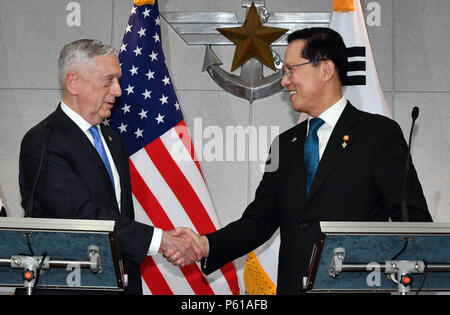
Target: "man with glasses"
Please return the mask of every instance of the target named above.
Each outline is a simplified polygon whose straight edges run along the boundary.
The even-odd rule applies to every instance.
[[[277,294],[303,294],[302,279],[308,272],[312,248],[320,232],[319,221],[401,221],[401,201],[407,151],[407,146],[399,125],[392,119],[359,111],[343,97],[342,86],[346,76],[347,57],[345,45],[339,33],[327,28],[312,28],[296,31],[289,35],[284,64],[284,77],[281,83],[287,90],[294,110],[308,114],[308,119],[281,134],[272,146],[271,160],[278,159],[278,168],[274,171],[266,171],[256,192],[255,198],[245,211],[242,218],[215,232],[197,238],[207,258],[202,263],[203,271],[208,274],[228,262],[246,254],[266,242],[279,227],[281,238],[278,271]],[[411,164],[407,200],[410,221],[432,221],[415,168]],[[168,259],[177,264],[177,254]],[[193,233],[187,229],[183,229],[185,233]]]

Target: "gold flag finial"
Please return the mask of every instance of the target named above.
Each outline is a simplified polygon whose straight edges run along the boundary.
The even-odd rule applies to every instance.
[[[134,0],[134,4],[138,6],[142,6],[148,4],[153,5],[155,4],[155,0]]]
[[[338,12],[343,12],[354,11],[355,9],[354,0],[333,0],[333,6],[332,10]]]

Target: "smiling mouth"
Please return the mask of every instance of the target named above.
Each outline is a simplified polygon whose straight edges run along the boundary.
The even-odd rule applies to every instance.
[[[292,100],[293,96],[297,94],[297,92],[295,91],[289,91],[289,97],[292,102]]]

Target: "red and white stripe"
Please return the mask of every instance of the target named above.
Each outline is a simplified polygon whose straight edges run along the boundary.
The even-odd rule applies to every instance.
[[[131,156],[129,160],[134,205],[135,209],[136,221],[155,226],[164,230],[171,230],[180,226],[189,227],[201,235],[215,231],[220,225],[210,196],[193,149],[191,138],[183,120],[182,122],[142,149]],[[152,257],[148,256],[141,267],[144,294],[198,294],[202,295],[217,294],[239,294],[239,286],[234,265],[230,263],[207,277],[200,270],[199,262],[182,268],[169,264],[161,254]]]

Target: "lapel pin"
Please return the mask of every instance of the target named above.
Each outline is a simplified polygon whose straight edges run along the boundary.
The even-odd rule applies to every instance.
[[[108,139],[111,143],[112,141],[113,140],[111,136],[108,136]]]
[[[342,143],[342,147],[345,148],[346,148],[347,144],[348,145],[347,141],[351,138],[350,137],[349,135],[344,135],[343,140],[345,141]]]
[[[297,141],[297,137],[295,137],[292,139],[292,143],[296,141]]]

